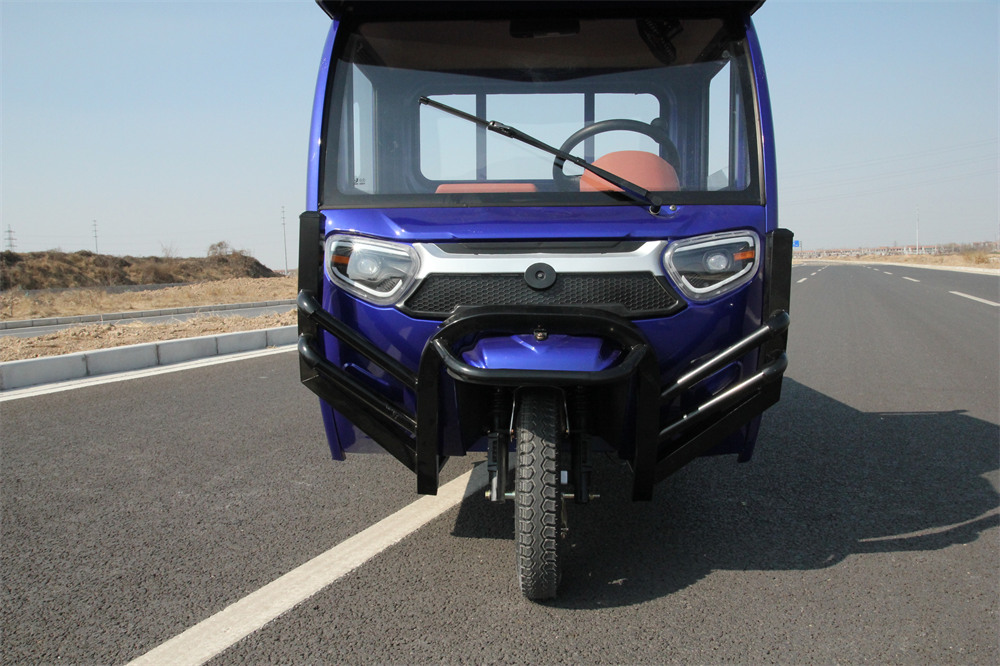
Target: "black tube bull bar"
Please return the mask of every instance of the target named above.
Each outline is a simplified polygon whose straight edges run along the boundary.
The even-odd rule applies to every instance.
[[[437,494],[439,471],[447,459],[439,454],[442,379],[446,373],[455,382],[495,386],[591,386],[632,380],[635,393],[634,444],[629,462],[634,474],[632,500],[649,500],[656,484],[698,456],[703,455],[777,401],[787,361],[785,354],[790,284],[791,233],[781,229],[768,235],[768,251],[765,269],[765,311],[772,314],[759,328],[684,374],[667,387],[661,386],[659,365],[653,348],[636,324],[605,309],[581,307],[482,307],[462,309],[445,321],[424,347],[416,373],[323,309],[317,297],[320,291],[320,215],[305,212],[302,221],[298,306],[300,374],[302,383],[415,473],[419,494]],[[456,346],[478,334],[527,334],[541,326],[550,334],[596,336],[615,343],[623,352],[615,366],[596,372],[487,369],[470,366],[457,355]],[[659,424],[660,408],[717,370],[757,349],[757,372],[666,424]],[[384,371],[415,396],[416,411],[377,392],[324,357],[320,334],[324,331]]]

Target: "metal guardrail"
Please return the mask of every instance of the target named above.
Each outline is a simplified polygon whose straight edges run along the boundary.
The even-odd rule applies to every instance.
[[[83,323],[100,323],[112,321],[179,314],[192,314],[202,312],[222,311],[279,306],[285,305],[293,306],[297,303],[295,299],[280,300],[250,303],[223,304],[185,307],[154,310],[142,310],[110,313],[43,318],[20,320],[0,320],[0,330]]]

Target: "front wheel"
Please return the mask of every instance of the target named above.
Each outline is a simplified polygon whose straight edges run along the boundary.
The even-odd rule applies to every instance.
[[[515,528],[517,544],[517,570],[522,593],[530,600],[554,599],[560,578],[559,557],[559,544],[561,529],[561,497],[559,487],[559,443],[562,432],[562,394],[555,389],[530,389],[523,392],[515,423],[515,433],[517,462],[515,492]]]

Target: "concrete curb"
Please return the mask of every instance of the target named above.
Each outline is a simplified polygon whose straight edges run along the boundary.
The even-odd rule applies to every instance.
[[[155,310],[131,311],[112,313],[81,315],[20,320],[8,320],[0,321],[0,330],[82,323],[100,323],[125,319],[132,319],[179,314],[186,314],[279,306],[286,305],[293,306],[297,303],[295,299],[282,300],[248,303],[226,304],[174,308]]]
[[[92,376],[136,370],[214,356],[294,344],[297,342],[297,325],[124,346],[34,359],[0,362],[0,391],[10,390]]]

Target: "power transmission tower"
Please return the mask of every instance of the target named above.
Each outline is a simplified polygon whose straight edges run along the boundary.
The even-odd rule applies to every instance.
[[[93,220],[93,233],[95,244],[95,254],[99,254],[98,245],[98,241],[97,224],[96,220]]]
[[[9,224],[4,234],[5,249],[9,251],[14,251],[16,244],[16,240],[12,229]]]

